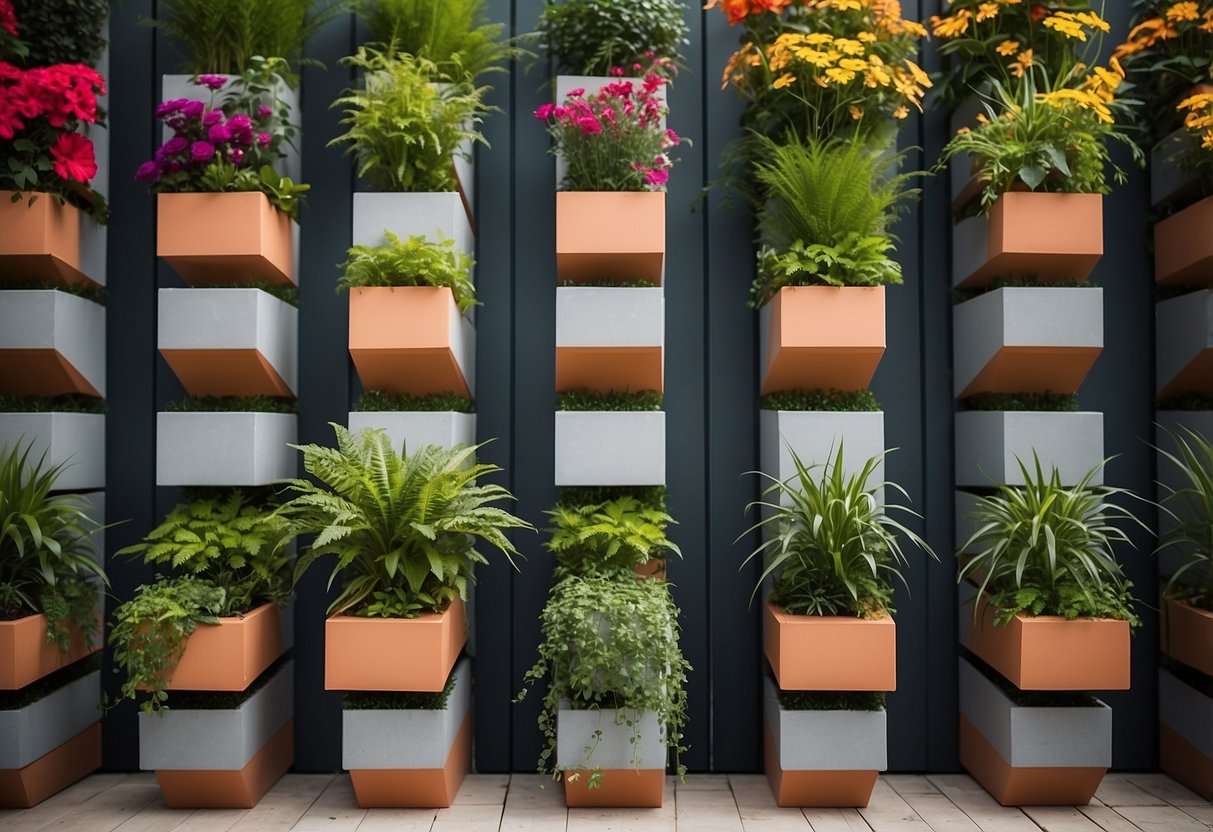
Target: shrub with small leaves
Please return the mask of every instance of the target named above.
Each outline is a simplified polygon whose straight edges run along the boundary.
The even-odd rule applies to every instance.
[[[254,412],[284,414],[294,414],[298,412],[298,403],[294,400],[259,395],[250,397],[231,396],[227,397],[187,397],[169,402],[166,407],[167,412]]]
[[[665,527],[676,521],[664,511],[644,504],[634,497],[624,496],[606,502],[573,507],[559,506],[545,513],[551,518],[550,538],[544,547],[556,556],[558,578],[566,574],[583,575],[597,574],[623,576],[654,558],[663,560],[670,554],[681,557],[681,549],[666,536]]]
[[[760,407],[765,410],[788,411],[880,412],[882,408],[874,393],[868,390],[847,391],[835,389],[813,389],[776,392],[762,397]]]
[[[644,390],[639,392],[616,391],[605,393],[578,391],[563,392],[558,395],[557,409],[564,411],[660,411],[662,407],[663,397],[659,391],[651,390]]]
[[[388,244],[380,246],[356,245],[348,250],[348,259],[338,267],[345,271],[337,286],[338,291],[370,287],[434,287],[450,289],[461,312],[468,313],[477,303],[475,286],[471,277],[474,264],[473,257],[455,247],[455,241],[441,237],[436,241],[429,240],[425,235],[411,236],[404,241],[390,231],[384,230]]]
[[[1076,412],[1078,408],[1078,398],[1076,394],[1065,394],[1046,391],[1039,393],[1024,392],[1020,393],[984,393],[964,398],[963,403],[969,410],[982,411],[1023,411],[1046,412]]]
[[[543,10],[537,28],[538,34],[555,63],[557,73],[606,76],[616,66],[631,72],[634,64],[645,66],[655,58],[681,60],[679,49],[688,43],[684,4],[676,0],[552,0]]]
[[[359,399],[354,409],[357,412],[446,412],[473,413],[475,409],[474,401],[453,392],[415,396],[407,393],[397,393],[375,390],[368,390]]]

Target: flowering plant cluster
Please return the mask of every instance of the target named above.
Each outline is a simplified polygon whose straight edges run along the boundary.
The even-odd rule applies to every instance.
[[[82,209],[103,223],[108,215],[105,199],[88,185],[97,172],[93,142],[79,132],[85,125],[97,124],[101,117],[97,102],[98,96],[104,94],[105,81],[93,68],[76,64],[62,64],[25,70],[0,61],[0,158],[7,163],[0,167],[0,188],[14,191],[13,201],[20,201],[22,193],[29,193],[31,202],[41,193],[49,194]]]
[[[16,15],[11,0],[0,0],[0,60],[23,57],[29,52],[20,39]]]
[[[1201,184],[1203,196],[1213,194],[1213,91],[1201,91],[1180,102],[1177,109],[1184,113],[1184,124],[1192,141],[1190,152],[1180,157],[1180,163],[1197,175]]]
[[[618,78],[587,97],[585,89],[574,89],[562,105],[546,104],[536,110],[535,116],[546,124],[553,141],[552,153],[560,154],[567,164],[567,173],[560,186],[563,191],[639,191],[664,189],[674,162],[668,151],[682,142],[674,131],[663,127],[662,120],[669,113],[661,94],[668,80],[657,72],[649,72],[640,83],[622,77],[622,70],[616,69],[611,72]]]

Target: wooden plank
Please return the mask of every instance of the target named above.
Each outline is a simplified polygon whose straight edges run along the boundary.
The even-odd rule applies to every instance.
[[[606,829],[615,832],[674,832],[677,826],[675,778],[666,778],[663,806],[659,809],[568,809],[567,832],[601,832]]]
[[[1039,827],[1020,810],[1000,805],[974,781],[966,775],[933,775],[928,777],[933,784],[974,822],[982,832],[1039,832]]]
[[[873,791],[870,803],[867,808],[861,808],[859,812],[875,832],[930,832],[930,828],[890,785],[878,779]]]
[[[680,793],[688,791],[715,790],[730,790],[728,774],[696,774],[688,776],[685,783],[679,782],[675,784],[676,792]]]
[[[198,810],[180,825],[174,828],[173,832],[228,832],[248,814],[250,810],[244,809],[214,809],[210,810]]]
[[[1156,773],[1136,773],[1127,775],[1129,781],[1158,798],[1174,806],[1203,806],[1209,804],[1204,799],[1164,774]]]
[[[494,774],[490,775],[476,774],[469,774],[465,779],[452,806],[468,806],[472,805],[503,806],[506,800],[507,791],[511,777],[506,774]]]
[[[747,832],[806,832],[810,829],[808,820],[801,810],[777,807],[766,778],[762,775],[729,775],[729,780],[743,828]]]
[[[568,815],[560,786],[548,776],[537,774],[511,776],[500,827],[501,832],[566,832]]]
[[[739,811],[732,793],[728,788],[727,777],[717,777],[716,782],[724,781],[725,788],[705,788],[691,789],[676,785],[676,821],[678,828],[698,832],[744,832]]]
[[[1201,806],[1191,806],[1187,805],[1180,807],[1184,812],[1199,821],[1213,828],[1213,803],[1207,803]]]
[[[369,809],[356,832],[430,832],[438,810],[434,809]]]
[[[1140,832],[1139,828],[1122,816],[1113,808],[1106,806],[1093,804],[1089,806],[1078,807],[1081,812],[1089,819],[1093,821],[1103,832]]]
[[[432,828],[432,832],[497,832],[500,826],[503,810],[503,805],[466,804],[468,805],[453,805],[449,809],[438,809]]]
[[[110,832],[160,798],[160,791],[151,773],[132,776],[130,781],[112,787],[46,826],[35,827],[52,829],[56,832]]]
[[[1075,807],[1043,806],[1045,807],[1024,807],[1023,811],[1027,815],[1046,832],[1100,832],[1100,828],[1083,814]]]
[[[115,832],[172,832],[197,811],[190,809],[171,809],[165,806],[162,799],[157,799],[148,805],[138,813],[115,828]]]
[[[805,808],[803,813],[813,832],[871,832],[871,828],[856,809],[811,809]]]
[[[1113,807],[1122,806],[1136,806],[1167,805],[1166,801],[1150,793],[1136,784],[1127,776],[1123,774],[1108,774],[1104,778],[1095,796],[1098,801],[1104,805]]]
[[[1142,806],[1140,807],[1117,807],[1116,811],[1131,822],[1143,832],[1209,832],[1210,827],[1175,806]]]
[[[231,832],[289,832],[314,803],[325,788],[335,779],[333,775],[286,775],[262,799],[257,806],[250,810],[231,828]]]
[[[906,775],[885,775],[880,778],[903,797],[910,794],[939,794],[938,788],[924,775]]]
[[[8,810],[0,811],[0,828],[6,830],[31,830],[38,829],[65,815],[82,804],[114,786],[130,781],[132,774],[94,774],[76,783],[34,807],[22,810]]]
[[[319,796],[303,814],[293,828],[294,832],[317,832],[322,829],[328,832],[355,832],[368,811],[358,807],[355,799],[351,781],[348,776],[343,775],[332,778]]]
[[[947,797],[939,793],[929,794],[911,793],[902,795],[903,799],[916,814],[935,832],[980,832],[980,827],[971,819]]]

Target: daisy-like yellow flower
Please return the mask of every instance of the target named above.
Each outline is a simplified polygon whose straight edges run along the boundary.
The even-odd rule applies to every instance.
[[[1015,54],[1020,49],[1020,45],[1018,41],[1008,39],[999,44],[995,49],[998,54],[1005,57]]]
[[[1057,12],[1044,19],[1043,25],[1058,32],[1068,38],[1075,39],[1085,42],[1087,38],[1087,34],[1082,24],[1073,14],[1066,12]]]
[[[1198,26],[1199,29],[1205,32],[1213,33],[1213,8],[1208,11],[1206,11],[1202,17],[1202,21]]]
[[[965,34],[968,30],[974,14],[968,9],[960,9],[955,14],[945,17],[933,16],[928,20],[931,24],[933,34],[938,37],[950,39]]]
[[[1029,48],[1021,52],[1010,66],[1010,70],[1016,78],[1021,78],[1025,75],[1026,70],[1034,66],[1034,51]]]
[[[857,121],[863,118],[864,114],[863,108],[856,105],[849,105],[849,112],[852,119]]]
[[[772,88],[777,90],[786,88],[796,82],[796,77],[791,73],[784,73],[772,83]]]
[[[975,19],[978,23],[995,17],[999,14],[1000,8],[998,2],[982,2],[979,6],[976,12]]]
[[[856,58],[842,58],[838,64],[841,68],[855,72],[866,72],[870,66],[867,61]]]
[[[1110,110],[1104,101],[1089,91],[1076,89],[1064,88],[1050,92],[1038,94],[1038,100],[1047,105],[1063,111],[1071,103],[1083,109],[1094,113],[1101,122],[1108,124],[1114,123],[1114,119]]]
[[[838,67],[831,67],[825,70],[825,77],[830,81],[836,82],[842,84],[850,83],[856,76],[856,72]]]
[[[875,42],[878,39],[875,33],[868,31],[862,31],[857,34],[857,39],[861,42],[867,44]]]
[[[909,109],[904,105],[899,105],[893,112],[893,118],[900,120],[907,118],[909,114]]]
[[[811,32],[803,36],[803,42],[812,46],[818,46],[834,42],[834,36],[825,32]]]
[[[1165,16],[1169,21],[1178,22],[1193,21],[1198,19],[1200,15],[1197,2],[1179,2],[1175,3],[1166,9]]]
[[[860,41],[846,38],[836,38],[834,42],[834,47],[839,51],[845,55],[856,56],[864,55],[866,52],[866,48]]]

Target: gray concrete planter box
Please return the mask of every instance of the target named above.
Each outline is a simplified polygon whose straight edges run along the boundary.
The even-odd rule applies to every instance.
[[[764,714],[780,769],[786,771],[884,771],[887,767],[887,711],[792,711],[781,708],[775,683],[768,675],[764,680]]]
[[[555,486],[591,485],[664,485],[666,480],[665,458],[666,452],[665,413],[657,411],[643,412],[609,411],[557,411],[555,417]]]
[[[664,323],[664,294],[662,288],[612,287],[558,287],[556,302],[556,390],[622,390],[663,389]]]
[[[140,768],[144,770],[173,771],[237,771],[245,767],[294,715],[294,663],[290,661],[283,664],[269,681],[237,708],[225,710],[196,710],[171,707],[157,715],[138,713]]]
[[[56,290],[5,290],[0,309],[0,393],[51,396],[70,393],[104,397],[106,392],[106,308],[76,295]],[[15,356],[8,351],[22,351]]]
[[[1154,442],[1156,446],[1174,453],[1175,446],[1170,434],[1184,436],[1183,427],[1195,432],[1213,442],[1213,411],[1171,411],[1156,411],[1157,428]],[[1157,463],[1158,501],[1165,499],[1170,492],[1168,488],[1186,487],[1173,463],[1156,453]],[[1161,573],[1168,576],[1173,570],[1180,554],[1169,549],[1158,553]],[[1165,512],[1159,512],[1159,534],[1164,535],[1174,528],[1175,520]],[[1169,509],[1174,511],[1178,508],[1173,505]]]
[[[267,485],[295,476],[298,452],[288,446],[297,439],[297,415],[251,412],[162,412],[157,414],[157,484],[162,486],[175,485]]]
[[[1199,751],[1205,757],[1213,761],[1213,700],[1165,670],[1159,670],[1159,718],[1162,723]]]
[[[844,471],[849,475],[857,473],[868,459],[884,453],[884,412],[787,411],[761,410],[759,416],[760,462],[762,471],[785,481],[796,475],[792,454],[793,449],[806,466],[823,465],[837,453],[839,444],[843,446]],[[869,486],[875,487],[884,480],[884,463],[882,459],[869,481]],[[817,478],[822,475],[820,466],[813,473]],[[883,502],[883,488],[876,495]],[[791,501],[785,495],[782,499],[786,505]]]
[[[1213,393],[1213,290],[1200,290],[1159,302],[1156,307],[1156,380],[1158,396],[1165,397],[1194,392]]]
[[[456,682],[444,710],[429,710],[347,709],[342,712],[342,767],[347,770],[423,769],[422,770],[444,769],[460,730],[472,709],[472,668],[470,659],[463,658],[455,666]]]
[[[57,484],[58,489],[69,491],[99,489],[105,487],[106,473],[105,442],[105,416],[101,414],[54,412],[16,412],[0,414],[0,446],[32,443],[31,457],[36,459],[45,453],[47,465],[66,464]]]
[[[476,417],[474,413],[464,413],[448,411],[432,412],[410,411],[360,411],[348,413],[349,430],[356,434],[367,428],[380,428],[386,430],[393,446],[398,451],[405,447],[411,452],[423,445],[437,445],[445,448],[475,444],[476,434]]]
[[[61,687],[40,699],[20,709],[0,711],[0,770],[11,770],[23,768],[64,744],[101,719],[101,688],[100,671],[96,671]]]
[[[1104,347],[1103,294],[1102,288],[1023,287],[998,289],[954,306],[954,394],[961,398],[980,393],[1046,392],[1075,393]]]
[[[264,291],[244,288],[160,289],[158,296],[158,348],[191,394],[200,396],[253,395],[294,396],[297,390],[298,309]]]
[[[577,710],[562,706],[558,711],[557,724],[557,745],[555,766],[561,770],[602,767],[606,771],[635,769],[646,770],[665,769],[667,758],[664,726],[659,725],[656,712],[627,712],[623,718],[635,722],[634,726],[616,723],[618,711],[613,709]]]
[[[457,249],[470,255],[474,253],[475,239],[461,196],[458,192],[397,193],[360,192],[353,194],[353,245],[379,246],[388,244],[383,231],[390,231],[402,239],[422,235],[435,243],[440,237],[454,240]]]
[[[995,483],[1024,484],[1017,457],[1031,470],[1034,449],[1046,473],[1054,466],[1058,468],[1064,485],[1073,485],[1104,459],[1103,413],[1095,412],[968,411],[957,414],[955,420],[955,448],[956,486],[986,488]],[[1094,478],[1093,484],[1102,484],[1102,472]]]
[[[1178,165],[1178,157],[1194,145],[1186,128],[1181,127],[1158,142],[1150,152],[1150,190],[1152,206],[1157,206],[1186,195],[1195,189],[1198,183],[1198,178]]]

